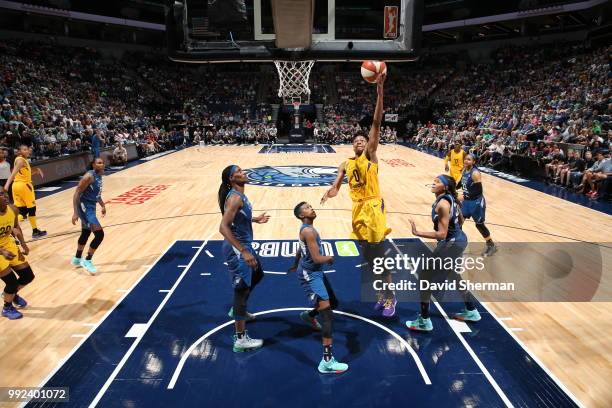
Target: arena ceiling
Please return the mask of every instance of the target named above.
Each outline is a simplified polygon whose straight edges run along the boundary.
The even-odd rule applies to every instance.
[[[506,0],[502,1],[480,0],[424,0],[423,24],[424,28],[423,40],[425,45],[438,45],[454,43],[507,38],[578,30],[609,23],[610,3],[578,11],[566,12],[559,6],[580,3],[574,0]],[[135,20],[164,24],[164,5],[168,0],[110,0],[102,1],[80,0],[22,0],[23,3]],[[435,29],[435,24],[461,21],[515,12],[525,13],[526,18]],[[359,8],[359,3],[366,0],[339,0]],[[531,12],[543,9],[549,10],[550,14],[545,15],[531,14]],[[253,9],[253,0],[246,0],[247,11]],[[367,0],[368,1],[379,1],[384,4],[384,0]]]

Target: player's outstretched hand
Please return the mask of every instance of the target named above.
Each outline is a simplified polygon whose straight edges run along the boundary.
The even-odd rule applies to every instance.
[[[75,212],[72,217],[72,224],[75,225],[76,225],[77,222],[79,218],[77,214]]]
[[[329,198],[332,198],[336,196],[338,192],[338,189],[335,187],[330,187],[323,196],[320,202],[321,205],[324,205]]]
[[[416,236],[418,235],[418,232],[414,220],[410,219],[409,218],[410,225],[411,223],[412,230],[412,234]]]
[[[297,265],[295,264],[293,265],[289,268],[287,272],[289,273],[293,273],[296,272],[297,268]]]
[[[23,242],[21,243],[22,251],[23,255],[28,255],[29,253],[29,248],[25,242]]]
[[[253,221],[256,223],[261,224],[269,222],[270,216],[266,214],[265,212],[259,216],[253,218]]]

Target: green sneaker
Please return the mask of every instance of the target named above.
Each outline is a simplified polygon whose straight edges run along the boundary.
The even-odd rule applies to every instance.
[[[250,321],[255,320],[256,316],[248,312],[246,312],[246,321]],[[234,316],[233,307],[231,307],[228,313],[228,316],[232,318],[234,318]]]
[[[249,337],[246,330],[244,336],[240,339],[237,338],[237,334],[233,336],[234,341],[233,346],[233,352],[238,353],[254,350],[262,347],[263,343],[263,339],[253,339]]]
[[[74,255],[71,261],[71,265],[78,267],[81,267],[81,262],[82,258],[78,258],[75,256]]]
[[[318,366],[318,371],[323,374],[339,374],[344,372],[348,370],[348,365],[344,363],[337,362],[333,356],[328,362],[322,359]]]
[[[81,259],[81,266],[87,270],[90,274],[95,274],[97,273],[97,269],[96,268],[93,264],[91,260],[83,259]]]
[[[300,319],[310,326],[313,330],[319,331],[322,330],[322,327],[316,318],[313,318],[309,316],[308,311],[304,311],[300,313]]]
[[[481,320],[481,316],[478,311],[477,309],[471,310],[463,309],[461,312],[454,315],[453,318],[457,320],[466,321],[476,322],[480,320]]]
[[[406,326],[411,330],[419,331],[428,332],[433,330],[433,325],[430,318],[423,318],[419,315],[417,319],[412,321],[406,321]]]

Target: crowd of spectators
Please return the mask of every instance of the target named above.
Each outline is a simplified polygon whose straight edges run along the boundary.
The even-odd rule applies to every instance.
[[[314,139],[316,143],[337,144],[351,144],[355,136],[359,134],[364,135],[368,135],[369,131],[369,127],[365,128],[356,123],[352,124],[348,123],[336,124],[333,123],[329,125],[325,124],[321,125],[315,122],[314,127]],[[380,143],[384,144],[397,143],[397,131],[388,126],[384,126],[381,128],[380,139]]]
[[[598,196],[581,180],[590,163],[588,158],[601,152],[603,159],[609,154],[612,141],[612,129],[610,125],[611,91],[610,46],[592,50],[580,45],[552,47],[510,47],[500,49],[495,55],[495,63],[475,65],[456,75],[436,95],[440,108],[432,122],[414,128],[411,141],[419,146],[446,151],[455,143],[460,143],[469,151],[477,155],[479,164],[501,170],[521,172],[531,175],[537,170],[547,181],[572,187],[593,197]],[[561,170],[571,169],[576,175],[561,179]],[[576,153],[582,161],[575,163]]]
[[[33,147],[33,161],[111,146],[115,147],[114,162],[123,162],[125,144],[135,144],[141,157],[190,144],[269,143],[278,137],[270,106],[257,92],[275,95],[278,84],[274,81],[260,82],[274,74],[251,64],[192,66],[176,64],[153,55],[128,54],[119,60],[104,56],[95,50],[13,40],[0,41],[0,147],[13,148],[24,143]],[[479,164],[502,170],[526,172],[536,167],[548,181],[570,186],[590,195],[597,187],[584,178],[601,150],[603,161],[592,170],[601,173],[612,138],[610,123],[610,46],[592,50],[582,44],[561,46],[505,47],[494,53],[492,62],[470,65],[458,70],[446,64],[424,71],[390,66],[385,95],[385,113],[400,113],[407,107],[435,101],[434,119],[426,124],[409,122],[406,128],[412,144],[445,152],[456,142],[477,155]],[[363,126],[375,105],[375,86],[364,82],[354,64],[315,67],[311,76],[312,103],[324,103],[321,123],[316,122],[309,128],[318,143],[349,143],[357,132],[368,132]],[[398,139],[396,130],[385,126],[381,135],[381,143],[393,143]]]
[[[133,54],[118,60],[104,57],[94,50],[43,43],[10,40],[0,42],[0,147],[12,149],[23,143],[33,148],[32,161],[40,160],[92,150],[92,144],[101,143],[98,147],[113,146],[121,151],[120,145],[135,144],[140,157],[185,145],[207,140],[205,128],[221,137],[209,137],[212,142],[257,142],[269,139],[271,114],[269,107],[256,105],[253,72],[246,75],[229,74],[212,69],[200,69],[158,60],[150,61]],[[121,162],[122,152],[118,151],[116,162]]]
[[[94,134],[99,134],[106,144],[113,143],[120,138],[136,143],[139,135],[146,135],[151,129],[151,118],[142,111],[156,101],[156,95],[140,87],[138,82],[129,77],[120,62],[103,59],[97,52],[89,49],[64,47],[60,53],[54,44],[17,41],[2,41],[0,45],[0,147],[13,148],[23,143],[33,147],[32,159],[37,160],[90,150]]]

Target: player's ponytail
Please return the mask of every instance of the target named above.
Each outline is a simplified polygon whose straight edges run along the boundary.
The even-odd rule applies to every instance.
[[[218,201],[221,213],[224,213],[225,202],[228,194],[232,188],[230,179],[234,166],[230,165],[225,168],[222,172],[222,179],[218,194]]]
[[[444,177],[445,181],[446,189],[448,193],[452,195],[456,204],[460,207],[461,203],[458,196],[456,182],[453,177],[446,175],[442,175],[439,177]]]

